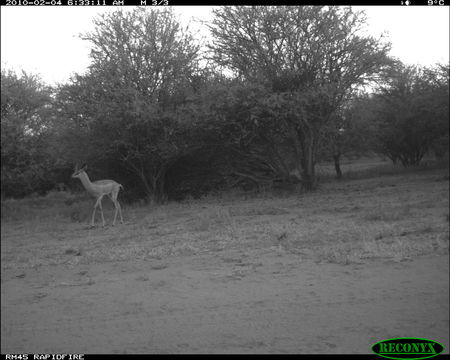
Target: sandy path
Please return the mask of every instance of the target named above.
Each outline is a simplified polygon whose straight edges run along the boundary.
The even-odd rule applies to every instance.
[[[357,265],[318,264],[291,254],[281,254],[271,250],[237,252],[220,252],[210,255],[170,258],[159,261],[116,262],[73,267],[57,266],[23,270],[3,270],[2,275],[1,299],[2,323],[1,353],[275,353],[369,353],[371,344],[385,338],[408,336],[428,338],[441,342],[449,350],[449,256],[427,256],[404,262],[389,262],[382,259]]]

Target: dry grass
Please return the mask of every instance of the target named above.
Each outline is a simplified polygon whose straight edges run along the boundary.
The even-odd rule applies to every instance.
[[[2,240],[1,255],[3,268],[25,268],[43,265],[67,263],[72,265],[112,261],[129,261],[218,252],[231,249],[269,249],[282,254],[286,252],[322,261],[344,264],[363,262],[369,259],[384,258],[401,261],[423,254],[449,252],[449,216],[448,169],[430,169],[425,171],[403,172],[375,177],[324,183],[318,191],[301,195],[293,194],[279,198],[270,193],[249,198],[237,193],[157,206],[122,206],[126,223],[115,227],[111,226],[114,211],[111,205],[104,202],[105,218],[109,225],[104,228],[98,227],[91,229],[88,225],[93,203],[87,196],[76,196],[65,193],[53,193],[43,198],[3,201],[1,205],[2,221]]]

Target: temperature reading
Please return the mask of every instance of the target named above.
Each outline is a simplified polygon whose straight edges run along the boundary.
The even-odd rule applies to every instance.
[[[443,0],[428,0],[428,4],[429,6],[434,5],[438,5],[442,6],[445,5],[445,1]]]

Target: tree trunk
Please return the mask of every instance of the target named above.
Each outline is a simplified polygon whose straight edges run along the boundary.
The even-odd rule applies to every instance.
[[[154,192],[146,176],[142,163],[141,166],[134,164],[131,160],[126,157],[122,157],[122,159],[127,167],[129,169],[135,173],[141,181],[142,183],[145,194],[145,198],[147,202],[151,203],[153,200],[153,196]]]
[[[146,198],[146,200],[148,203],[152,203],[153,199],[153,192],[151,187],[144,173],[140,173],[139,176],[141,180],[144,187],[145,194]]]
[[[154,198],[157,203],[163,203],[167,201],[167,196],[164,190],[165,184],[165,176],[161,176],[163,177],[158,177],[154,179]]]
[[[317,185],[315,174],[315,141],[314,134],[311,130],[307,136],[298,131],[298,142],[301,148],[300,167],[301,171],[300,172],[301,176],[302,188],[307,191],[315,189]]]
[[[337,179],[341,179],[342,177],[342,172],[340,166],[340,153],[338,153],[333,155],[334,163],[336,174]]]
[[[302,164],[301,169],[301,180],[303,189],[307,190],[314,190],[317,186],[317,180],[315,176],[313,154],[304,154],[306,155],[301,161]]]

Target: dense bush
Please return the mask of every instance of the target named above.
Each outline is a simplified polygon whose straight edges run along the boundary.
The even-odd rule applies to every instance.
[[[67,190],[82,189],[79,181],[70,177],[75,164],[88,163],[90,180],[113,179],[125,186],[120,198],[131,202],[140,200],[162,202],[168,199],[195,197],[224,188],[263,189],[268,187],[312,189],[317,185],[316,166],[319,161],[334,160],[337,175],[341,176],[340,159],[342,154],[357,156],[375,151],[407,165],[417,165],[426,153],[432,151],[439,157],[445,157],[448,140],[448,66],[420,69],[398,66],[388,55],[390,43],[364,35],[365,14],[348,7],[269,6],[265,7],[222,7],[215,10],[213,21],[208,25],[213,39],[204,49],[190,32],[182,27],[171,10],[137,8],[130,11],[116,10],[94,19],[95,31],[81,35],[91,46],[91,64],[83,75],[75,74],[71,80],[55,88],[48,87],[35,76],[2,70],[1,117],[2,142],[1,157],[1,198],[21,197],[35,193],[44,194],[53,189]],[[375,95],[356,96],[356,91],[375,78],[384,85]]]

